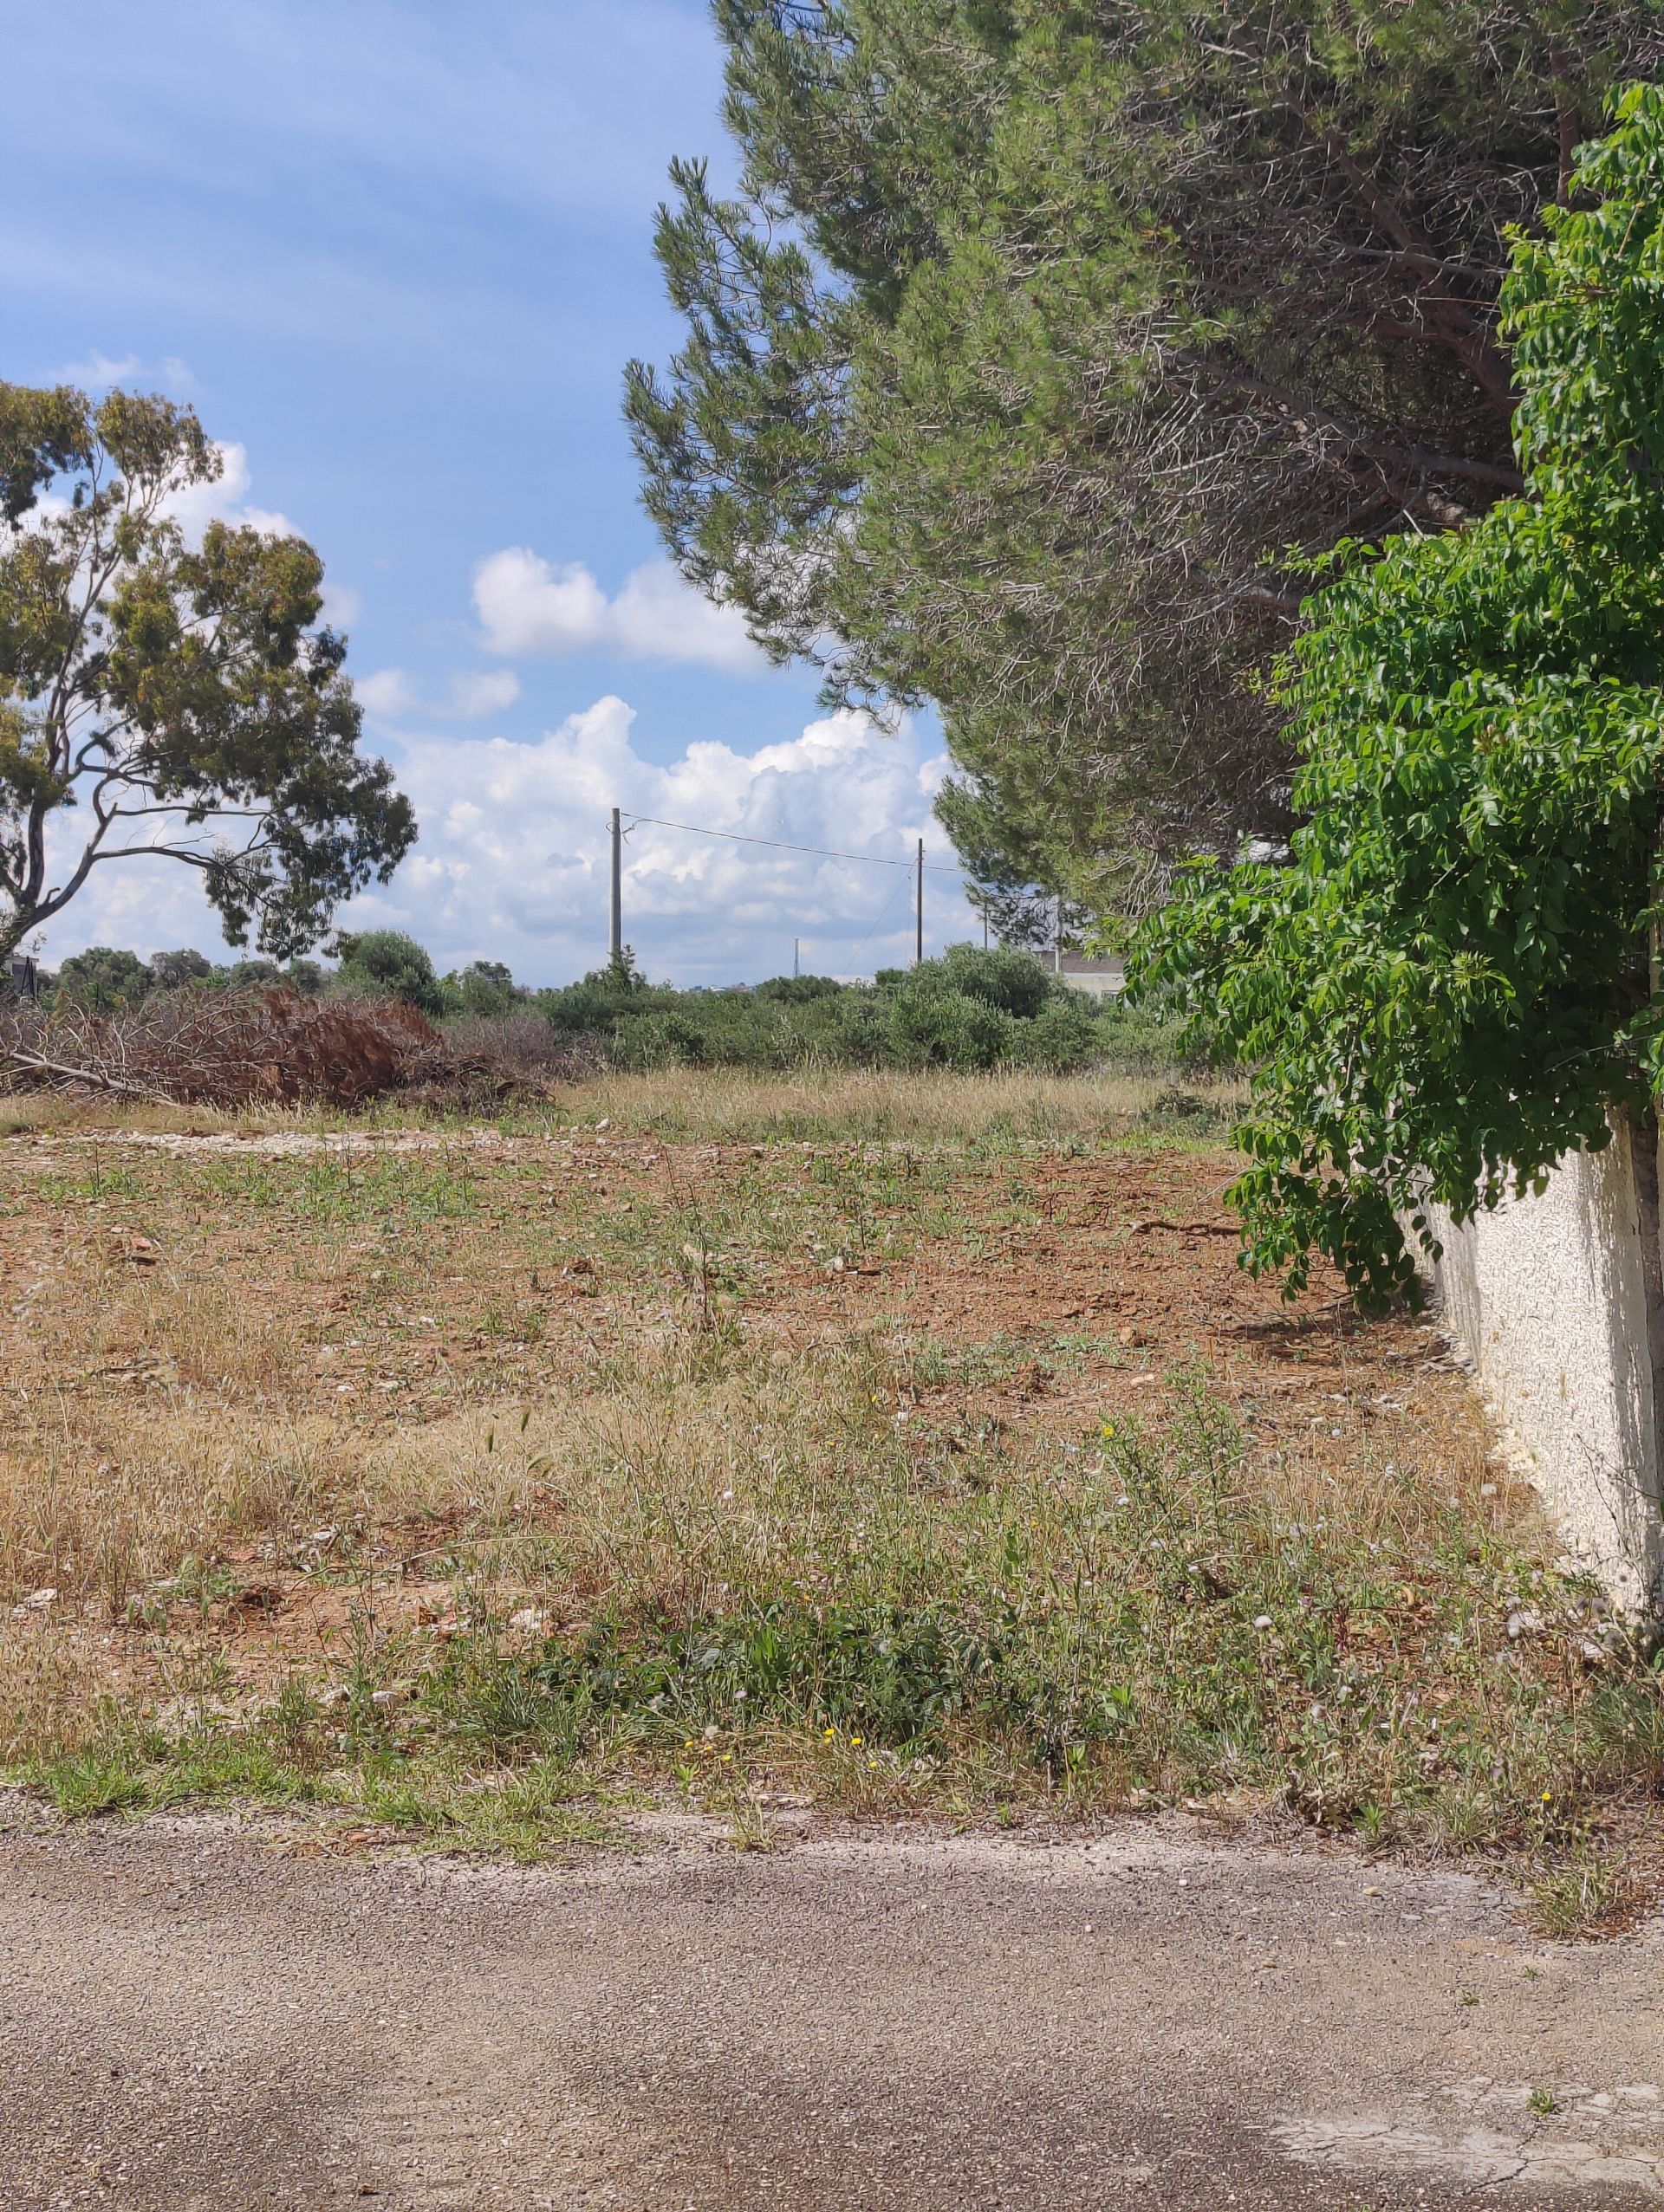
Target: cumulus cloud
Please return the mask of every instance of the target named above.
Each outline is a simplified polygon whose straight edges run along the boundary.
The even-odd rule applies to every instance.
[[[892,738],[853,711],[822,717],[793,736],[747,755],[718,741],[699,741],[664,765],[647,760],[634,747],[633,710],[608,696],[536,741],[414,739],[406,745],[398,770],[423,826],[419,847],[391,885],[354,903],[354,918],[409,929],[451,959],[503,957],[526,980],[562,980],[599,963],[606,952],[608,809],[711,829],[870,857],[845,860],[711,839],[640,821],[625,842],[625,935],[650,973],[684,983],[755,978],[790,970],[793,937],[802,938],[804,968],[833,974],[860,974],[907,956],[912,938],[910,859],[920,834],[938,865],[952,857],[929,811],[947,763],[927,751],[910,723]],[[933,944],[972,934],[972,918],[951,876],[927,877],[926,933]]]
[[[526,547],[499,550],[479,563],[473,578],[474,605],[491,650],[525,657],[555,657],[587,651],[610,651],[627,658],[696,664],[732,673],[760,673],[767,660],[750,639],[737,608],[715,606],[685,582],[670,561],[660,560],[635,568],[610,600],[588,567],[577,561],[556,567]]]
[[[398,668],[388,668],[354,679],[354,689],[366,710],[379,719],[391,721],[417,717],[467,722],[484,720],[511,707],[521,696],[519,679],[509,670],[452,673],[444,689],[437,693],[425,691]]]
[[[531,743],[433,735],[405,738],[394,765],[420,821],[420,843],[389,886],[365,894],[342,913],[344,925],[406,928],[426,944],[444,969],[479,957],[506,960],[523,982],[562,983],[605,960],[610,810],[868,857],[849,860],[702,837],[638,820],[625,843],[624,932],[649,975],[685,983],[751,980],[791,970],[794,937],[801,939],[804,971],[853,976],[908,958],[912,944],[912,856],[920,834],[937,866],[953,858],[929,810],[947,765],[909,722],[893,738],[853,711],[831,715],[751,754],[703,740],[665,764],[647,760],[634,743],[633,709],[608,696]],[[127,944],[141,952],[189,943],[211,951],[218,936],[192,878],[166,862],[139,860],[102,871],[48,937],[49,959],[93,942]],[[926,946],[969,937],[976,926],[952,874],[926,876]]]
[[[245,497],[253,482],[245,447],[240,443],[216,442],[215,449],[221,461],[221,474],[216,480],[188,487],[168,502],[168,510],[180,523],[188,539],[198,540],[209,522],[218,519],[236,526],[251,526],[270,535],[297,535],[296,526],[279,511],[265,509],[249,503]]]

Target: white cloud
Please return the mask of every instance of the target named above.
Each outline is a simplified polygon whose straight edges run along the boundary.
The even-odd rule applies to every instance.
[[[452,673],[444,691],[436,696],[426,693],[399,668],[388,668],[354,679],[354,688],[367,711],[379,719],[393,721],[413,717],[472,722],[486,719],[511,707],[522,694],[519,679],[509,670]]]
[[[101,393],[120,386],[130,389],[162,390],[174,396],[187,394],[197,389],[197,380],[188,364],[177,356],[167,355],[153,365],[134,353],[114,358],[95,348],[86,359],[65,364],[57,373],[59,379],[94,393]]]
[[[796,937],[806,970],[848,976],[907,959],[912,945],[912,856],[920,834],[938,866],[953,857],[929,809],[946,766],[907,721],[892,738],[852,711],[827,717],[750,755],[706,740],[660,765],[635,749],[633,710],[608,696],[532,743],[427,736],[405,740],[394,766],[420,820],[420,843],[389,886],[363,895],[341,914],[344,924],[406,928],[427,945],[443,969],[480,957],[506,960],[523,982],[562,983],[601,963],[606,953],[609,810],[869,857],[849,860],[702,837],[638,821],[625,846],[624,934],[649,974],[684,983],[750,980],[790,970]],[[49,960],[94,942],[129,945],[142,953],[191,943],[212,952],[218,932],[189,872],[166,861],[138,860],[103,869],[48,936]],[[926,949],[972,936],[975,925],[951,874],[926,875]]]
[[[575,562],[556,567],[526,547],[504,548],[482,561],[475,571],[472,598],[490,648],[500,653],[549,658],[586,651],[613,652],[627,658],[697,664],[733,673],[759,673],[768,665],[765,658],[750,639],[737,608],[715,606],[688,585],[667,560],[651,562],[634,569],[610,600],[587,565]]]
[[[222,464],[218,478],[192,486],[174,496],[167,503],[168,511],[179,520],[188,539],[198,539],[210,521],[220,520],[236,526],[251,526],[270,535],[297,535],[296,526],[280,512],[265,509],[247,503],[244,496],[253,483],[245,448],[241,443],[216,442],[215,449]]]
[[[361,596],[352,587],[326,580],[322,588],[322,613],[325,622],[332,628],[339,631],[349,628],[357,619],[361,609]]]
[[[635,749],[631,708],[608,696],[536,741],[416,739],[406,744],[398,772],[422,823],[419,847],[390,886],[354,902],[354,918],[410,929],[446,963],[480,957],[506,959],[523,980],[563,980],[600,963],[606,950],[608,809],[862,857],[849,860],[695,835],[640,821],[626,839],[625,934],[650,974],[685,983],[753,979],[790,970],[793,937],[802,938],[805,969],[857,974],[908,957],[912,938],[910,861],[920,834],[938,866],[953,857],[929,811],[946,762],[926,752],[912,723],[890,738],[857,713],[834,714],[751,755],[705,740],[660,765]],[[926,937],[932,945],[972,935],[973,922],[951,876],[926,876]]]

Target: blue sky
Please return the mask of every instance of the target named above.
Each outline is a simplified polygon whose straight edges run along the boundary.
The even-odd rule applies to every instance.
[[[702,0],[341,0],[71,1],[50,9],[9,0],[0,16],[14,81],[60,88],[53,99],[13,103],[0,204],[0,374],[18,381],[119,382],[190,398],[227,454],[218,508],[291,525],[323,553],[375,747],[393,759],[417,803],[423,838],[390,889],[356,902],[347,920],[410,927],[443,962],[504,957],[527,981],[563,981],[604,952],[604,814],[608,806],[893,858],[922,832],[939,861],[952,858],[928,809],[943,764],[931,725],[885,737],[851,717],[822,718],[812,671],[768,670],[737,625],[679,585],[640,506],[619,396],[627,358],[666,359],[678,338],[649,246],[670,156],[705,152],[722,176],[719,51]],[[640,829],[631,839],[626,931],[650,971],[687,982],[751,978],[790,966],[794,934],[815,968],[856,973],[905,954],[911,933],[895,871],[809,860]],[[164,883],[157,865],[111,870],[49,933],[49,957],[92,941],[218,947],[217,932],[185,874]],[[971,931],[952,880],[933,875],[926,905],[932,944]]]

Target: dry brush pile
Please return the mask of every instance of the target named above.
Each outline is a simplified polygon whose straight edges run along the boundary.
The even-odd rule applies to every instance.
[[[414,1009],[394,999],[313,999],[287,989],[220,991],[188,990],[153,995],[137,1009],[101,1014],[70,1002],[46,1010],[29,1002],[0,1003],[0,1090],[43,1088],[79,1095],[104,1095],[219,1107],[309,1103],[351,1107],[393,1093],[410,1094],[431,1103],[498,1098],[541,1091],[578,1068],[582,1048],[530,1050],[523,1037],[496,1035],[502,1024],[479,1025],[493,1034],[447,1035]]]

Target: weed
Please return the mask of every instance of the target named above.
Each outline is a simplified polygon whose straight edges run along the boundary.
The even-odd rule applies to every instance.
[[[774,1822],[755,1794],[747,1791],[735,1791],[725,1808],[729,1824],[729,1839],[736,1852],[769,1852],[776,1847],[778,1839]]]
[[[145,1782],[128,1760],[117,1752],[88,1751],[44,1767],[37,1776],[50,1801],[66,1819],[80,1819],[138,1807],[148,1800]]]
[[[1561,1938],[1584,1937],[1620,1917],[1635,1903],[1639,1890],[1633,1873],[1621,1863],[1585,1845],[1576,1850],[1568,1861],[1552,1866],[1527,1884],[1533,1920],[1544,1934]]]

